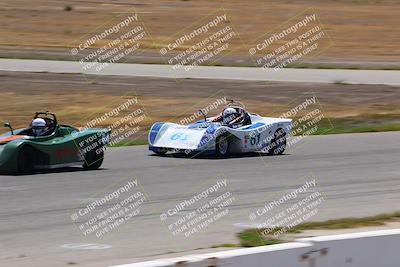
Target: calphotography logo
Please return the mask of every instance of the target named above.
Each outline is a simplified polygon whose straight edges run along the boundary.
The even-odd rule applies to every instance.
[[[261,207],[250,213],[248,217],[251,222],[257,222],[257,228],[265,238],[272,238],[278,240],[281,236],[297,226],[316,216],[325,200],[321,192],[316,190],[317,182],[315,178],[305,181],[304,184],[279,196],[275,199],[268,200],[263,207]]]
[[[257,66],[265,70],[268,69],[278,70],[298,64],[307,59],[317,54],[321,53],[332,45],[332,41],[320,22],[314,9],[310,8],[278,27],[271,32],[264,35],[257,41],[255,45],[249,48],[249,54]]]
[[[212,64],[227,54],[233,42],[239,40],[239,34],[235,31],[224,9],[222,9],[204,18],[180,32],[174,36],[175,39],[160,49],[160,54],[171,67],[174,70],[192,71],[196,66],[204,65],[208,65]]]
[[[229,215],[230,207],[235,201],[234,195],[229,191],[227,179],[217,179],[214,184],[177,203],[175,206],[168,209],[160,215],[160,220],[166,225],[172,236],[177,238],[182,237],[187,238],[205,232],[207,228],[219,221],[223,221],[223,218]]]
[[[78,61],[83,74],[103,74],[111,64],[124,62],[130,57],[138,53],[143,48],[143,44],[146,38],[150,38],[145,29],[145,27],[140,20],[138,13],[133,10],[127,15],[115,17],[111,22],[101,25],[88,34],[77,40],[78,44],[71,48],[70,53],[74,60]],[[90,76],[86,76],[88,80],[93,78]]]
[[[266,125],[258,129],[249,136],[254,139],[259,137],[261,131],[269,131],[270,133],[256,142],[258,147],[261,152],[268,152],[282,149],[292,151],[308,137],[312,135],[327,133],[332,130],[334,126],[331,121],[324,113],[323,108],[316,96],[311,93],[307,97],[301,96],[296,98],[282,108],[274,111],[274,114],[277,114],[279,118],[284,119],[291,118],[291,123],[284,126],[279,132],[274,132],[270,130],[273,125]],[[277,144],[281,143],[284,142],[284,146],[279,147]],[[291,137],[287,138],[286,133],[291,133]]]
[[[190,115],[191,116],[186,116],[178,121],[178,124],[183,124],[183,125],[192,123],[203,118],[211,113],[211,115],[214,111],[214,113],[220,108],[227,104],[227,99],[224,95],[224,97],[218,98],[206,105],[201,108],[196,112]]]
[[[84,237],[94,237],[99,239],[116,230],[123,225],[134,220],[142,211],[142,206],[147,200],[145,193],[141,188],[137,179],[132,179],[113,191],[105,193],[96,198],[84,206],[75,210],[70,216],[81,232]]]
[[[85,164],[90,168],[96,166],[96,163],[102,162],[106,148],[112,146],[118,146],[125,143],[134,142],[144,134],[144,126],[149,117],[145,111],[137,96],[127,97],[122,102],[115,104],[113,108],[104,107],[105,112],[91,118],[87,118],[86,122],[83,120],[75,124],[84,124],[78,131],[71,132],[72,136],[78,137],[81,133],[90,132],[99,127],[107,127],[106,130],[94,135],[90,135],[85,138],[78,138],[75,144],[80,153],[81,157],[85,160]]]

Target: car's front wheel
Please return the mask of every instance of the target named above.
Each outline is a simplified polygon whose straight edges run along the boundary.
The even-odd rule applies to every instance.
[[[226,158],[229,156],[230,150],[230,144],[228,138],[224,135],[220,135],[216,140],[216,153],[218,157],[222,158]]]
[[[89,151],[88,151],[85,156],[85,163],[83,164],[83,168],[87,170],[94,170],[99,169],[103,162],[104,155],[104,151],[103,149],[100,151],[93,149]]]
[[[22,147],[18,155],[18,174],[29,174],[33,172],[34,168],[34,152],[35,152],[33,148],[29,146],[25,146],[23,147]]]

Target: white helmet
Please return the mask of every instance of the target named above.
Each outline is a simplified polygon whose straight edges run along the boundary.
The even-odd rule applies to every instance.
[[[230,123],[232,121],[237,118],[238,112],[237,113],[236,109],[229,107],[230,108],[226,108],[223,112],[223,123],[226,124]]]
[[[32,130],[35,136],[39,136],[40,135],[44,132],[46,125],[46,123],[44,119],[40,118],[35,118],[37,119],[33,119],[31,124],[32,126]]]

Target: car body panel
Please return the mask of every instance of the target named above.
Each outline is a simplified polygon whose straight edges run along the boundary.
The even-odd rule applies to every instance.
[[[151,128],[148,139],[149,143],[149,150],[156,152],[161,151],[185,150],[195,152],[215,151],[216,138],[222,134],[227,134],[230,142],[230,151],[234,153],[241,153],[265,150],[271,142],[275,132],[279,129],[283,129],[287,136],[291,134],[292,120],[283,118],[262,117],[256,114],[249,114],[251,120],[251,124],[245,125],[237,128],[233,128],[217,123],[212,122],[215,117],[210,118],[187,125],[181,125],[173,123],[163,122],[155,123]]]
[[[99,149],[106,144],[108,139],[103,138],[112,134],[110,129],[93,128],[81,131],[71,126],[65,125],[57,125],[56,129],[51,135],[42,137],[22,136],[18,134],[26,129],[13,130],[13,134],[9,132],[0,135],[0,173],[5,174],[12,174],[18,172],[18,159],[20,151],[24,148],[28,146],[35,151],[34,169],[52,168],[82,164],[84,161],[84,156],[88,149]]]

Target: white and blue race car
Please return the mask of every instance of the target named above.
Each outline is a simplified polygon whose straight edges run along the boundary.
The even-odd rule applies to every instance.
[[[174,152],[197,153],[212,153],[221,158],[226,158],[232,153],[262,152],[274,155],[282,154],[286,150],[287,139],[291,132],[292,124],[292,120],[284,118],[261,117],[260,115],[247,112],[242,104],[232,103],[225,107],[223,112],[218,116],[207,118],[201,110],[200,112],[204,115],[204,119],[188,125],[182,125],[174,123],[164,122],[158,122],[152,125],[148,137],[149,149],[157,154],[162,155],[170,151]],[[223,122],[222,115],[229,108],[231,111],[233,107],[237,112],[238,116],[235,124],[228,124]]]

